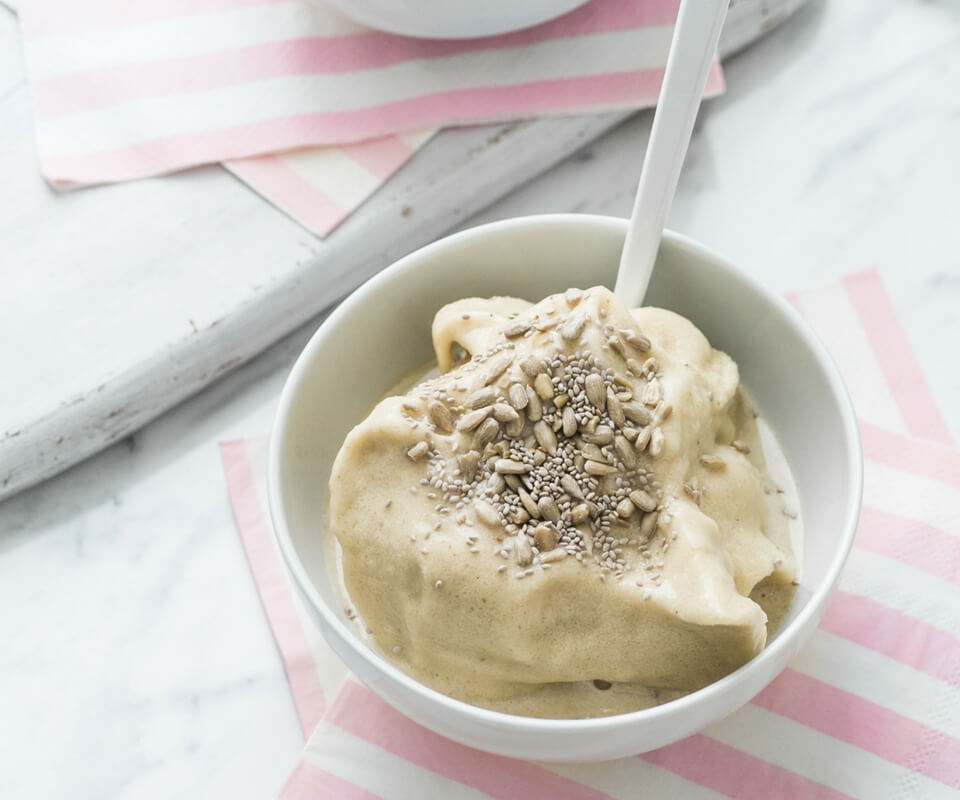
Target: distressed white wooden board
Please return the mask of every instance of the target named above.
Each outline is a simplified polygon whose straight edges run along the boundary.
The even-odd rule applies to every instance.
[[[37,175],[27,92],[12,13],[0,11],[0,123],[0,432],[0,499],[48,477],[128,434],[266,347],[400,256],[435,237],[617,124],[626,114],[595,115],[444,131],[357,213],[324,242],[311,235],[215,166],[173,176],[56,195]],[[726,55],[767,31],[804,0],[739,0],[733,6],[721,50]]]

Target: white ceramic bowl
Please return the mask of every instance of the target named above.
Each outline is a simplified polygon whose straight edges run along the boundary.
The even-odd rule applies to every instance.
[[[562,15],[584,4],[587,0],[469,0],[321,0],[331,5],[344,15],[362,24],[384,31],[413,37],[451,39],[473,38],[501,34],[536,25]]]
[[[851,546],[860,507],[862,466],[857,426],[848,396],[832,360],[793,307],[702,246],[673,233],[666,233],[646,303],[671,309],[691,319],[715,346],[728,352],[739,363],[742,379],[779,438],[796,475],[805,527],[800,590],[784,625],[762,653],[731,675],[693,694],[660,707],[616,716],[583,720],[543,720],[498,713],[456,701],[413,680],[364,645],[348,626],[324,562],[321,533],[330,467],[347,431],[364,417],[387,388],[432,356],[430,330],[433,315],[442,304],[466,296],[514,295],[534,300],[572,286],[612,285],[627,224],[623,219],[581,215],[549,215],[506,220],[465,231],[431,244],[398,261],[355,292],[321,326],[298,359],[284,388],[271,444],[269,464],[270,507],[280,547],[317,626],[346,664],[385,700],[416,721],[456,741],[491,752],[537,760],[602,760],[643,752],[688,736],[746,703],[778,674],[816,627]]]

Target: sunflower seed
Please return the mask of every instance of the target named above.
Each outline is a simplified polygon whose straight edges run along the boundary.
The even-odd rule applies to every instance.
[[[657,427],[652,430],[648,453],[655,458],[661,454],[664,443],[664,436],[661,427]]]
[[[520,362],[520,368],[526,375],[532,379],[542,372],[546,371],[546,366],[541,359],[534,355],[530,355]]]
[[[437,400],[431,400],[428,406],[428,414],[432,423],[437,430],[446,433],[452,432],[453,428],[453,421],[451,412],[447,406]]]
[[[540,497],[537,503],[538,508],[542,517],[552,522],[557,523],[560,519],[560,511],[555,499],[549,495],[545,495]]]
[[[637,457],[632,445],[623,435],[616,435],[614,439],[614,447],[621,461],[628,470],[636,469],[637,464]]]
[[[585,378],[584,386],[587,398],[592,405],[601,412],[604,411],[606,403],[606,388],[602,377],[596,373],[591,373]]]
[[[649,351],[652,342],[646,337],[628,329],[621,329],[619,332],[626,342],[635,350],[642,353]]]
[[[492,406],[492,413],[494,418],[501,423],[507,423],[515,421],[519,418],[516,410],[506,403],[497,403]]]
[[[489,493],[493,495],[498,495],[505,489],[505,481],[503,476],[494,472],[489,476],[487,483]]]
[[[621,402],[612,388],[608,387],[606,392],[607,398],[607,412],[611,420],[617,428],[622,428],[626,421]]]
[[[521,336],[533,327],[528,321],[517,321],[512,323],[503,329],[504,336],[509,339]]]
[[[647,492],[643,490],[638,489],[628,493],[629,501],[639,509],[644,512],[650,512],[655,510],[658,504],[657,500]]]
[[[542,417],[542,403],[539,397],[535,392],[532,387],[527,387],[528,404],[527,411],[527,418],[533,423],[540,421]]]
[[[475,451],[469,451],[459,455],[457,458],[458,467],[460,470],[462,478],[468,483],[473,481],[477,471],[479,463],[479,454]]]
[[[652,426],[646,426],[640,430],[634,444],[634,446],[637,452],[642,452],[646,449],[652,438]]]
[[[518,414],[516,418],[512,421],[507,423],[504,428],[504,431],[509,438],[519,438],[522,434],[524,429],[525,421],[522,414]]]
[[[575,506],[571,511],[571,519],[574,524],[578,525],[586,521],[590,515],[588,505],[582,503]]]
[[[587,442],[582,445],[581,449],[582,455],[588,460],[601,461],[605,460],[603,454],[598,446],[593,443]]]
[[[566,550],[562,548],[552,548],[545,552],[541,552],[540,559],[540,563],[545,566],[556,562],[566,558],[568,554]]]
[[[617,336],[612,336],[607,339],[607,344],[610,349],[622,358],[626,358],[626,351],[623,343]]]
[[[429,450],[429,445],[424,441],[420,441],[409,448],[406,452],[408,458],[413,461],[419,461],[427,455]]]
[[[740,440],[735,440],[730,443],[732,447],[739,452],[746,454],[750,453],[750,448],[747,444]]]
[[[626,367],[628,372],[637,377],[643,377],[643,368],[641,364],[634,359],[628,358],[626,361]]]
[[[479,409],[493,404],[497,400],[496,390],[492,387],[486,387],[478,390],[469,395],[466,401],[467,406],[473,409]]]
[[[519,533],[515,538],[514,551],[518,566],[529,566],[532,562],[533,556],[532,549],[525,533]]]
[[[542,560],[542,554],[554,550],[557,545],[557,535],[552,527],[545,525],[538,525],[533,531],[534,542],[541,553],[541,562]]]
[[[588,474],[596,476],[603,476],[613,474],[617,472],[617,469],[607,464],[591,460],[588,460],[585,465],[584,469]]]
[[[650,411],[639,403],[631,401],[627,403],[622,403],[622,408],[625,418],[641,426],[649,424],[652,420],[652,415]]]
[[[710,454],[702,454],[699,458],[700,463],[709,470],[714,471],[723,471],[726,467],[726,461],[721,457]]]
[[[586,442],[599,445],[607,445],[612,443],[614,439],[614,434],[613,429],[606,425],[598,425],[595,429],[593,433],[589,433],[585,432],[581,433],[581,438]]]
[[[560,334],[563,339],[567,341],[572,341],[578,339],[582,333],[586,323],[585,316],[578,314],[568,318],[560,328]]]
[[[619,517],[626,519],[630,517],[635,512],[636,508],[634,504],[628,499],[624,498],[616,505],[616,511]]]
[[[565,393],[560,393],[553,398],[553,403],[556,408],[559,409],[563,408],[569,400],[569,395]]]
[[[510,513],[510,518],[513,523],[517,525],[522,525],[528,522],[530,518],[530,516],[526,510],[522,508],[516,508]]]
[[[523,506],[531,517],[538,518],[540,517],[540,513],[537,504],[526,490],[521,486],[517,491],[517,493]]]
[[[656,530],[658,522],[659,514],[654,512],[643,515],[644,516],[639,529],[639,536],[642,541],[650,538]]]
[[[476,409],[468,412],[459,418],[457,425],[458,430],[463,431],[470,431],[478,426],[486,419],[490,412],[490,407]]]
[[[652,378],[646,385],[642,393],[641,399],[644,404],[649,407],[656,407],[660,402],[662,398],[662,387],[660,383],[656,378]]]
[[[528,403],[525,387],[519,383],[514,383],[509,387],[508,394],[508,399],[513,408],[519,411],[525,409]]]
[[[572,497],[579,500],[583,500],[584,496],[576,480],[571,475],[564,473],[560,478],[560,484],[563,490]]]
[[[554,388],[550,377],[545,373],[541,373],[534,379],[534,388],[538,396],[543,400],[553,399],[554,395]]]
[[[650,376],[656,374],[660,369],[660,363],[657,358],[650,356],[652,357],[647,358],[642,367],[644,373]]]
[[[572,438],[576,434],[578,426],[575,412],[571,406],[564,406],[562,413],[562,428],[564,436],[568,438]]]
[[[537,441],[542,448],[548,452],[551,456],[556,455],[558,442],[556,435],[550,426],[546,424],[542,419],[534,425],[533,431]]]
[[[505,475],[519,475],[531,471],[532,465],[527,464],[506,458],[496,460],[494,467],[495,471]]]
[[[495,420],[486,418],[477,430],[474,437],[474,449],[482,449],[485,445],[494,441],[500,433],[500,426]]]
[[[513,362],[513,356],[509,354],[501,354],[500,356],[489,360],[486,364],[486,375],[483,382],[485,386],[491,384],[501,376]]]

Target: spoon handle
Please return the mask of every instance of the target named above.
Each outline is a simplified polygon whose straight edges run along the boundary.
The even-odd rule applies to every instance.
[[[621,257],[614,293],[630,308],[641,305],[652,272],[664,225],[676,188],[709,71],[714,58],[729,0],[682,0],[673,34],[670,50],[627,235]]]

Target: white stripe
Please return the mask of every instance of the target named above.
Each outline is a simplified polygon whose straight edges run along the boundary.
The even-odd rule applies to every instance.
[[[427,798],[448,798],[452,800],[485,800],[488,795],[459,782],[451,780],[418,766],[325,721],[321,721],[310,738],[301,759],[384,798],[392,800],[423,800]]]
[[[908,433],[902,414],[893,396],[867,337],[846,292],[841,283],[829,287],[813,290],[800,296],[799,305],[804,315],[824,341],[837,363],[849,389],[858,417],[868,422],[898,433]]]
[[[845,591],[871,598],[882,605],[895,609],[955,636],[960,636],[960,587],[930,574],[877,554],[854,548],[841,578],[840,587]]]
[[[340,207],[348,210],[356,207],[383,183],[380,179],[338,148],[334,147],[316,148],[280,154],[276,157],[289,168]]]
[[[648,798],[682,798],[686,800],[721,800],[728,797],[677,775],[666,769],[634,757],[592,764],[572,764],[568,765],[548,764],[539,765],[558,774],[576,781],[619,800],[635,800],[639,797]]]
[[[294,605],[307,642],[318,680],[322,689],[324,702],[329,704],[341,689],[342,685],[351,675],[344,663],[323,637],[316,623],[292,586],[292,578],[287,574]]]
[[[899,469],[867,458],[864,465],[864,506],[919,521],[951,534],[960,536],[960,488],[937,480]]]
[[[662,27],[547,42],[530,48],[517,48],[490,53],[470,53],[426,61],[405,62],[382,69],[331,75],[289,76],[197,93],[149,98],[37,122],[40,148],[44,156],[75,155],[126,147],[150,140],[187,133],[214,130],[305,113],[358,110],[439,92],[487,86],[512,86],[542,80],[570,78],[573,64],[579,76],[628,71],[663,65],[669,45],[671,27]]]
[[[31,80],[38,80],[85,70],[194,56],[230,49],[298,38],[348,35],[369,30],[323,8],[319,3],[292,0],[286,3],[271,4],[208,14],[192,15],[133,24],[119,28],[87,30],[28,37],[26,51]]]
[[[935,800],[940,798],[956,800],[956,793],[947,786],[899,766],[875,755],[759,707],[750,704],[706,731],[710,737],[781,767],[855,797],[874,800],[878,797],[878,786],[913,785],[917,793],[898,795]]]
[[[433,128],[424,130],[413,131],[397,134],[398,138],[412,148],[416,150],[423,146],[430,139],[437,133],[438,129]]]
[[[259,435],[243,439],[243,447],[251,474],[254,491],[262,514],[269,530],[272,530],[272,524],[269,519],[269,506],[266,469],[269,444],[269,437],[265,435]]]
[[[921,724],[926,725],[952,737],[960,739],[960,719],[950,710],[960,710],[960,690],[897,661],[841,637],[819,630],[789,664],[792,669],[842,690],[849,692]]]

